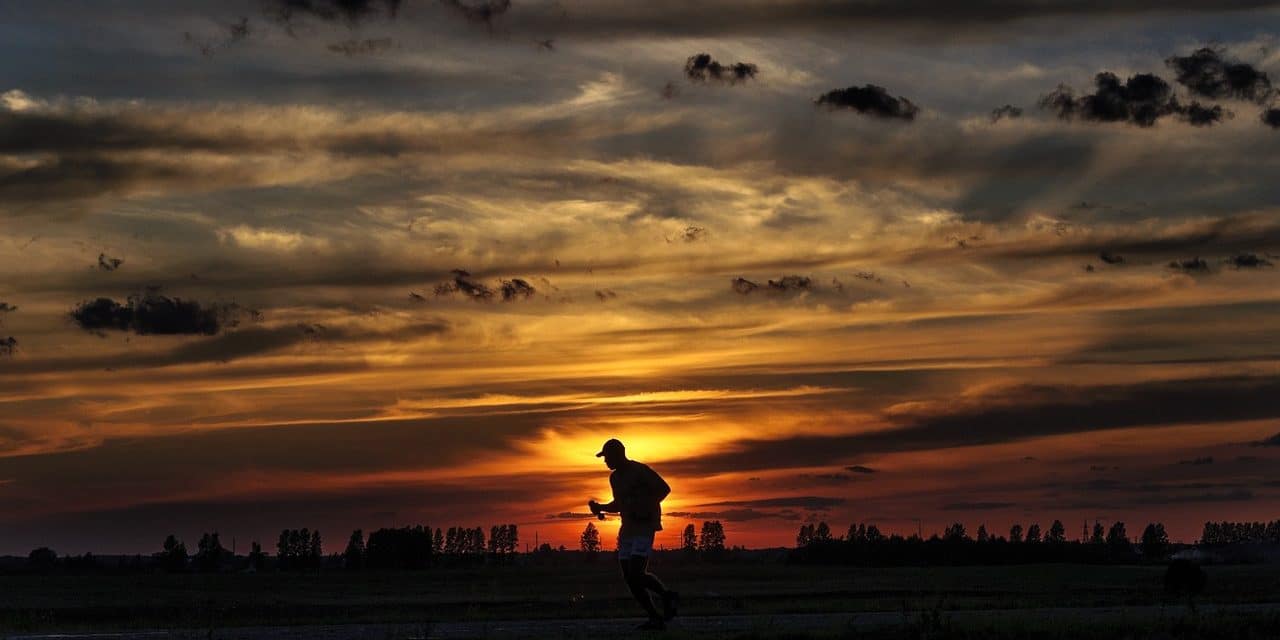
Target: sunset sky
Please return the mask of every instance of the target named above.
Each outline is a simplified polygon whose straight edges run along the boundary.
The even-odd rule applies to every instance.
[[[171,532],[193,545],[203,530],[270,547],[281,528],[320,528],[328,551],[340,551],[352,528],[519,524],[523,543],[577,544],[590,497],[608,498],[607,471],[593,453],[614,436],[673,485],[658,545],[675,546],[685,523],[720,518],[730,545],[789,545],[803,522],[874,523],[888,533],[937,532],[954,520],[1006,534],[1010,525],[1063,521],[1074,538],[1086,522],[1166,523],[1173,539],[1195,540],[1205,520],[1275,519],[1280,510],[1280,269],[1280,64],[1280,2],[991,1],[644,0],[312,0],[0,2],[0,555],[48,544],[60,553],[150,553]],[[199,306],[195,318],[146,314],[176,298]]]

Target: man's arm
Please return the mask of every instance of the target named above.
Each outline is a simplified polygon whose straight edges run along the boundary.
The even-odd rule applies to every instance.
[[[671,489],[667,482],[655,471],[649,468],[649,485],[654,501],[660,503],[670,494]]]
[[[625,500],[625,496],[619,496],[615,478],[611,475],[610,479],[611,489],[613,493],[613,499],[607,503],[601,503],[594,501],[588,502],[594,513],[608,512],[609,513],[618,513],[628,506],[629,502]]]

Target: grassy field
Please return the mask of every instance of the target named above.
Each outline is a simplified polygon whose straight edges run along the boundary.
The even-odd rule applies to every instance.
[[[172,627],[221,628],[238,626],[378,622],[424,623],[449,621],[634,616],[637,612],[612,563],[604,561],[563,566],[499,566],[436,569],[419,572],[318,572],[242,574],[40,575],[0,576],[0,630],[12,632]],[[929,611],[1170,604],[1162,593],[1162,566],[1035,565],[1002,567],[868,568],[793,566],[777,564],[681,564],[667,560],[653,569],[682,594],[684,615],[890,611],[904,611],[925,620]],[[1280,602],[1280,571],[1269,565],[1208,566],[1209,584],[1198,604]]]

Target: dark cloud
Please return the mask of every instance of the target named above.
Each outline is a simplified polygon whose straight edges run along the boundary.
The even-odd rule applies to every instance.
[[[617,293],[610,289],[599,289],[594,292],[594,295],[602,302],[604,302],[617,297]]]
[[[0,301],[0,313],[8,313],[13,312],[18,310],[18,307],[7,302]]]
[[[723,65],[704,52],[688,57],[684,69],[685,75],[690,81],[707,82],[720,82],[732,85],[756,78],[758,67],[753,63],[737,62],[727,66]]]
[[[732,280],[731,287],[737,293],[745,295],[754,292],[760,288],[758,284],[754,282],[741,277],[737,277]]]
[[[560,513],[546,515],[546,519],[551,520],[592,520],[598,518],[595,514],[588,512],[558,512]]]
[[[1099,259],[1105,263],[1113,265],[1120,264],[1124,264],[1125,260],[1123,256],[1104,251],[1099,253]]]
[[[790,496],[783,497],[748,500],[724,501],[709,503],[701,506],[717,507],[724,506],[754,508],[797,508],[812,511],[821,511],[842,505],[847,502],[845,498],[813,496]]]
[[[686,242],[695,242],[703,240],[707,237],[708,233],[705,228],[691,225],[684,229],[680,236],[681,239]]]
[[[767,284],[770,290],[780,292],[806,291],[811,289],[812,281],[808,276],[788,275],[776,280],[768,280]]]
[[[1173,270],[1189,273],[1208,273],[1210,269],[1208,263],[1199,257],[1188,259],[1175,260],[1168,263],[1168,267]]]
[[[339,350],[345,345],[373,342],[404,342],[447,333],[450,329],[449,323],[437,319],[407,325],[388,330],[369,330],[357,327],[332,327],[304,323],[272,327],[252,326],[239,328],[210,337],[201,337],[162,351],[131,352],[127,358],[110,355],[88,355],[69,358],[48,358],[23,363],[21,369],[2,372],[15,375],[82,370],[122,370],[206,363],[223,363],[273,353],[297,346],[306,346],[323,353]],[[310,362],[297,373],[317,372],[316,365]],[[365,365],[356,365],[361,370]]]
[[[1260,117],[1263,123],[1272,128],[1280,128],[1280,108],[1268,108],[1263,111]]]
[[[1180,460],[1177,465],[1184,465],[1197,466],[1210,465],[1214,463],[1214,458],[1211,456],[1204,456],[1202,457],[1197,457],[1192,459]]]
[[[1020,244],[1004,247],[994,247],[989,250],[1004,256],[1040,259],[1047,257],[1097,255],[1105,262],[1104,254],[1118,264],[1123,261],[1135,262],[1129,254],[1141,254],[1151,258],[1159,257],[1163,262],[1169,254],[1186,253],[1242,253],[1271,244],[1280,244],[1280,226],[1263,216],[1238,215],[1187,224],[1174,231],[1153,237],[1146,233],[1111,235],[1104,234],[1090,237],[1072,238],[1047,244]]]
[[[129,194],[150,187],[175,187],[202,184],[208,186],[221,181],[244,180],[243,176],[231,169],[209,172],[201,171],[187,163],[172,163],[90,156],[42,158],[32,163],[8,165],[0,157],[0,208],[0,212],[17,212],[36,211],[43,204],[56,203],[59,209],[66,209],[68,205],[91,201],[95,198],[111,195]],[[0,130],[5,128],[6,113],[0,110]],[[0,148],[8,141],[4,131],[0,131]]]
[[[353,57],[378,54],[389,50],[395,47],[395,42],[392,38],[384,37],[385,38],[351,39],[326,45],[329,51],[342,54],[348,57]]]
[[[88,331],[118,330],[144,335],[154,334],[161,335],[191,334],[214,335],[225,328],[236,326],[243,314],[256,314],[233,303],[202,304],[196,301],[164,296],[153,291],[142,295],[130,296],[123,305],[107,297],[83,302],[70,312],[70,316],[79,327]]]
[[[1145,382],[1129,385],[1087,386],[1019,386],[979,397],[930,405],[924,404],[885,416],[902,427],[847,435],[799,436],[774,440],[745,440],[727,448],[724,452],[668,462],[668,467],[687,472],[712,473],[811,466],[840,463],[851,456],[998,444],[1060,434],[1126,428],[1280,418],[1280,405],[1273,400],[1280,391],[1280,377],[1224,377]],[[1273,444],[1280,446],[1280,436]]]
[[[800,516],[794,512],[782,511],[775,512],[761,511],[754,509],[747,508],[745,509],[734,509],[715,511],[679,511],[671,512],[665,515],[678,518],[701,520],[720,520],[730,522],[745,522],[766,519],[799,520]]]
[[[1178,0],[1160,3],[1149,0],[1122,0],[1104,3],[1088,0],[1057,0],[1050,2],[1015,2],[992,0],[958,3],[941,0],[912,0],[897,2],[874,0],[829,1],[825,0],[787,0],[745,3],[731,0],[714,0],[692,3],[680,0],[648,0],[644,2],[621,2],[573,3],[573,13],[567,18],[561,2],[525,3],[510,17],[513,25],[529,32],[553,31],[583,38],[723,36],[746,35],[837,33],[846,38],[852,28],[864,36],[885,35],[899,37],[904,31],[928,35],[933,40],[1017,26],[1022,34],[1020,20],[1074,16],[1105,17],[1159,13],[1188,13],[1238,11],[1275,6],[1271,0],[1230,0],[1221,3],[1202,0]]]
[[[440,0],[441,4],[449,8],[469,21],[492,26],[493,20],[507,12],[512,6],[511,0],[483,0],[475,1],[453,0]]]
[[[494,292],[491,288],[482,283],[473,281],[469,272],[456,268],[453,272],[454,278],[450,281],[438,284],[433,288],[436,296],[446,296],[455,293],[460,293],[472,299],[481,301],[492,299]]]
[[[469,272],[461,269],[453,269],[453,279],[436,285],[433,290],[436,296],[447,296],[457,293],[473,300],[482,301],[488,301],[499,295],[503,302],[510,302],[531,297],[537,292],[536,288],[526,280],[520,278],[500,279],[496,289],[473,278]]]
[[[940,509],[944,511],[980,511],[1006,509],[1016,506],[1016,503],[1008,502],[993,502],[979,501],[977,502],[954,502],[941,505]]]
[[[1142,502],[1150,504],[1158,504],[1165,505],[1170,504],[1228,502],[1236,502],[1253,500],[1255,496],[1254,492],[1246,489],[1236,489],[1231,491],[1219,492],[1206,492],[1143,496]]]
[[[1197,102],[1193,102],[1182,110],[1182,115],[1185,120],[1194,126],[1207,126],[1221,122],[1226,117],[1232,117],[1231,112],[1225,110],[1219,105],[1204,106]]]
[[[368,19],[385,14],[390,20],[395,18],[403,0],[264,0],[263,13],[269,19],[282,25],[292,34],[295,27],[304,19],[313,19],[325,22],[344,22],[348,27],[353,27]]]
[[[1003,119],[1015,119],[1020,118],[1023,114],[1023,109],[1010,104],[1006,104],[1002,106],[994,109],[990,113],[990,122],[995,123]]]
[[[853,86],[843,89],[832,90],[818,97],[814,102],[831,110],[842,109],[853,110],[861,114],[887,119],[914,120],[919,108],[907,98],[891,96],[883,87],[868,84],[862,87]]]
[[[855,473],[866,474],[878,473],[878,470],[864,465],[851,465],[844,467],[848,470]]]
[[[1236,269],[1253,269],[1273,266],[1273,263],[1263,257],[1260,257],[1255,254],[1249,253],[1244,254],[1238,254],[1227,259],[1225,262]]]
[[[1084,120],[1104,122],[1125,122],[1145,127],[1151,126],[1161,117],[1183,112],[1170,85],[1160,77],[1149,73],[1136,74],[1123,82],[1112,72],[1101,72],[1094,77],[1095,92],[1077,97],[1072,88],[1064,85],[1041,97],[1039,104],[1041,108],[1051,111],[1064,120],[1079,118]]]
[[[112,257],[108,257],[103,252],[98,255],[97,266],[101,271],[112,272],[118,269],[124,263],[123,259]]]
[[[18,344],[17,339],[12,336],[9,336],[0,340],[0,357],[10,357],[16,352]]]
[[[1267,447],[1280,447],[1280,432],[1262,440],[1251,443],[1252,446]]]
[[[1235,98],[1263,103],[1272,93],[1272,87],[1267,74],[1246,63],[1227,57],[1224,50],[1204,47],[1186,56],[1171,56],[1165,62],[1174,70],[1177,82],[1187,87],[1192,94],[1215,99]]]
[[[251,31],[248,17],[243,16],[236,22],[223,25],[222,32],[213,37],[201,37],[188,32],[183,33],[185,41],[195,47],[203,56],[210,57],[220,51],[231,47],[248,38]]]
[[[525,280],[518,278],[514,278],[510,280],[502,280],[500,286],[500,290],[503,301],[510,301],[522,298],[528,298],[536,293],[536,289]]]
[[[776,294],[804,292],[813,290],[814,284],[810,277],[797,275],[787,275],[775,280],[767,280],[766,284],[762,286],[755,282],[741,277],[734,278],[731,283],[731,287],[736,293],[744,295],[750,294],[760,291]]]

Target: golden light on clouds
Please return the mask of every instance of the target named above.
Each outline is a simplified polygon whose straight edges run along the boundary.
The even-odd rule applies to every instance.
[[[1034,104],[1060,82],[1090,88],[1096,67],[1160,71],[1212,18],[1228,54],[1275,74],[1275,56],[1251,56],[1252,34],[1271,14],[1192,12],[1167,16],[1181,35],[1130,41],[1142,6],[1072,12],[1084,32],[1053,28],[1052,46],[1030,46],[1004,23],[937,48],[939,23],[892,10],[865,17],[855,6],[819,20],[800,2],[698,5],[680,25],[655,18],[651,5],[583,5],[569,22],[529,3],[486,34],[430,2],[358,26],[399,43],[378,55],[336,56],[324,45],[350,37],[351,25],[315,19],[292,36],[257,16],[251,38],[206,57],[170,35],[225,21],[224,6],[139,2],[140,9],[86,7],[81,17],[37,7],[15,13],[4,59],[35,61],[9,70],[0,92],[0,448],[0,553],[57,543],[60,552],[86,550],[82,529],[108,530],[104,551],[149,551],[156,523],[266,540],[282,527],[320,527],[331,541],[355,527],[519,523],[555,544],[574,545],[589,496],[607,497],[607,470],[593,455],[610,436],[672,480],[667,536],[690,522],[723,519],[731,544],[784,545],[804,521],[879,521],[887,531],[1090,517],[1100,512],[1166,521],[1175,537],[1193,539],[1200,522],[1274,510],[1277,422],[1280,219],[1272,183],[1280,164],[1260,103],[1223,98],[1234,117],[1200,127],[1173,113],[1150,125],[1057,115]],[[881,107],[827,109],[814,100],[835,88],[880,86],[919,107],[910,120]],[[734,83],[689,79],[682,66],[697,51],[759,65],[756,78]],[[1019,9],[1023,25],[1063,18],[1038,6]],[[74,36],[87,21],[108,26],[91,43]],[[555,39],[554,51],[530,49],[532,36]],[[1023,108],[1018,118],[990,114],[1005,103]]]

